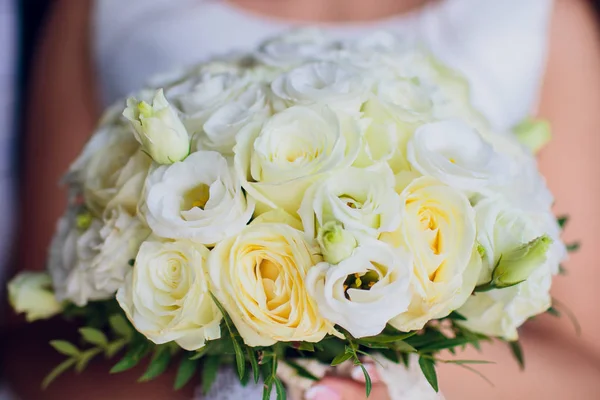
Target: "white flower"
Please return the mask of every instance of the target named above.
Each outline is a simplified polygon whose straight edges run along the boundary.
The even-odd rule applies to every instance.
[[[366,85],[362,82],[365,78],[347,66],[329,62],[316,62],[303,65],[281,75],[272,82],[271,87],[274,94],[284,101],[284,105],[310,105],[315,103],[326,104],[332,109],[344,111],[348,114],[355,114],[359,112],[360,107],[366,96]]]
[[[124,125],[117,125],[113,127],[106,127],[95,133],[86,146],[83,153],[77,161],[73,164],[68,181],[77,187],[81,186],[87,207],[97,216],[102,216],[105,211],[121,206],[125,208],[130,214],[135,214],[138,200],[141,194],[144,182],[152,161],[150,157],[142,152],[139,144]]]
[[[145,186],[145,196],[140,206],[140,211],[155,235],[166,238],[177,239],[190,239],[208,245],[213,244],[227,237],[238,233],[249,222],[254,210],[254,202],[246,197],[236,177],[232,172],[223,156],[218,153],[210,151],[199,151],[188,156],[184,161],[167,166],[160,166],[149,174]]]
[[[349,166],[355,159],[359,150],[360,140],[360,128],[351,122],[342,124],[337,115],[327,108],[311,108],[300,106],[295,106],[276,114],[263,125],[251,124],[241,130],[237,138],[234,161],[236,170],[242,181],[242,185],[251,196],[270,207],[280,207],[291,213],[295,213],[300,205],[305,189],[324,173]]]
[[[210,295],[211,288],[206,269],[206,262],[209,252],[204,246],[187,241],[171,241],[149,240],[142,244],[137,256],[133,269],[127,277],[127,281],[118,291],[117,300],[136,329],[153,342],[159,344],[175,341],[181,347],[190,351],[203,347],[206,341],[221,338],[220,324],[222,316]]]
[[[406,311],[411,299],[410,285],[412,261],[408,255],[398,251],[394,252],[389,246],[373,239],[363,241],[350,257],[335,265],[322,262],[309,270],[306,280],[306,286],[318,305],[320,313],[330,321],[343,327],[356,338],[380,334],[390,319]]]
[[[98,253],[91,264],[91,272],[94,277],[94,285],[96,289],[114,293],[123,283],[126,275],[131,268],[131,263],[135,258],[141,244],[152,232],[136,217],[133,217],[121,209],[114,209],[108,216],[103,226],[99,232],[101,242],[96,249]]]
[[[169,103],[165,97],[162,89],[158,89],[155,94],[151,105],[144,101],[139,101],[132,97],[127,100],[127,107],[122,114],[129,120],[132,126],[136,140],[141,144],[143,149],[159,164],[170,164],[182,160],[190,153],[190,140],[186,129],[179,118],[176,111]]]
[[[393,326],[403,331],[419,330],[430,320],[444,317],[464,303],[472,292],[479,276],[481,267],[481,259],[476,249],[475,240],[476,231],[475,214],[466,196],[460,192],[430,177],[422,177],[415,180],[402,191],[402,223],[398,232],[399,237],[394,240],[384,237],[383,240],[406,247],[414,258],[411,287],[412,293],[411,303],[407,311],[390,321]]]
[[[131,216],[120,207],[110,212],[105,223],[85,213],[77,215],[74,210],[69,210],[59,221],[57,231],[51,245],[48,269],[52,277],[55,293],[58,300],[69,300],[79,306],[84,306],[89,301],[110,299],[124,281],[126,275],[142,241],[149,235],[150,231],[135,217]]]
[[[433,111],[433,103],[428,92],[411,80],[407,79],[387,79],[379,82],[376,90],[378,98],[384,105],[388,107],[391,113],[401,120],[409,123],[430,121]]]
[[[502,337],[508,340],[517,340],[517,328],[532,316],[542,313],[550,307],[551,299],[549,294],[552,272],[561,260],[556,258],[558,254],[552,251],[557,245],[551,245],[550,251],[544,250],[544,257],[534,257],[529,259],[534,265],[524,265],[530,275],[525,281],[515,286],[479,293],[470,298],[458,311],[468,319],[459,323],[474,331],[489,335]],[[490,281],[496,265],[505,257],[511,258],[515,250],[537,238],[544,237],[546,225],[540,224],[536,217],[515,207],[499,196],[483,200],[476,205],[478,241],[484,249],[484,262],[478,284],[484,284]],[[561,248],[561,241],[557,246]]]
[[[326,178],[317,182],[307,190],[298,213],[302,219],[304,230],[308,237],[315,237],[319,228],[328,222],[335,221],[341,223],[346,230],[358,232],[377,237],[380,233],[394,231],[400,223],[400,198],[394,189],[394,178],[392,173],[386,165],[378,169],[369,170],[350,167],[333,173]]]
[[[227,103],[210,115],[204,124],[202,134],[198,140],[198,146],[202,149],[214,150],[219,152],[224,155],[232,155],[234,146],[236,142],[235,138],[240,129],[251,121],[261,121],[267,118],[271,113],[271,108],[267,96],[266,88],[259,84],[252,84],[236,98]]]
[[[279,341],[295,341],[318,342],[328,333],[333,333],[333,326],[320,316],[317,310],[317,305],[308,293],[305,281],[307,272],[320,261],[317,248],[313,243],[306,240],[302,232],[282,223],[264,223],[258,222],[250,225],[238,235],[221,241],[211,252],[209,260],[210,275],[215,289],[214,293],[227,311],[244,341],[248,346],[269,346]]]
[[[93,263],[98,252],[98,248],[103,244],[100,234],[103,224],[99,219],[92,219],[90,223],[77,227],[76,216],[73,211],[69,210],[66,215],[59,220],[56,232],[51,245],[48,266],[48,271],[52,277],[55,294],[58,301],[68,300],[79,306],[85,306],[88,301],[108,299],[114,295],[114,291],[105,290],[96,288],[95,284],[98,277],[94,275]]]
[[[16,313],[25,313],[27,322],[31,322],[40,319],[47,319],[52,317],[62,311],[62,305],[57,300],[52,290],[52,281],[47,272],[23,272],[18,275],[9,282],[8,287],[8,292],[9,302]]]
[[[476,192],[502,181],[505,177],[507,165],[504,159],[499,153],[495,152],[493,147],[482,139],[480,135],[467,124],[460,120],[447,120],[426,124],[417,129],[408,145],[408,159],[411,165],[422,174],[432,176],[449,185],[462,190]]]
[[[320,31],[316,29],[299,29],[273,38],[264,42],[255,53],[255,57],[259,60],[268,65],[285,68],[294,66],[306,61],[321,58],[326,52],[331,50],[332,46],[332,42]]]

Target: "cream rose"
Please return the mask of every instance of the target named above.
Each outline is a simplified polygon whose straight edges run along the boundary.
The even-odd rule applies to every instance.
[[[185,241],[162,241],[158,239],[150,239],[142,244],[136,258],[134,268],[129,274],[125,283],[117,293],[117,300],[131,322],[139,332],[155,343],[160,344],[174,341],[183,348],[190,351],[202,348],[206,341],[221,338],[220,324],[222,316],[210,295],[211,288],[206,269],[206,262],[209,252],[203,245]]]
[[[234,100],[224,105],[209,116],[203,126],[202,134],[199,136],[197,145],[201,149],[205,149],[218,151],[224,155],[232,155],[234,146],[236,142],[235,138],[240,129],[251,121],[262,121],[272,114],[271,106],[268,97],[267,89],[261,84],[252,84],[247,88]]]
[[[411,299],[409,285],[412,271],[412,260],[408,254],[398,250],[394,251],[386,244],[370,238],[362,241],[359,247],[347,258],[336,265],[323,262],[310,269],[306,278],[306,287],[317,303],[321,314],[330,321],[344,328],[353,336],[358,338],[377,335],[382,332],[389,320],[406,311]]]
[[[177,239],[192,239],[200,243],[210,245],[239,232],[251,218],[254,210],[254,203],[252,199],[247,199],[236,177],[223,156],[216,152],[208,151],[199,151],[188,156],[184,161],[167,166],[159,166],[148,176],[145,186],[145,196],[140,205],[140,211],[155,235],[166,238]]]
[[[346,230],[358,232],[377,237],[380,233],[394,231],[400,223],[400,198],[394,189],[394,176],[387,166],[383,165],[379,168],[371,170],[367,169],[349,168],[334,172],[325,179],[319,181],[307,190],[298,212],[303,222],[304,230],[308,237],[315,237],[320,227],[331,221],[339,221]]]
[[[48,319],[61,312],[63,308],[61,303],[57,300],[52,290],[52,278],[45,272],[23,272],[18,275],[9,282],[8,287],[8,294],[9,302],[16,313],[25,313],[26,321],[31,322],[40,319]]]
[[[262,43],[259,48],[254,54],[257,59],[266,64],[274,67],[287,68],[295,66],[312,59],[316,59],[330,51],[332,47],[332,43],[319,29],[298,29],[275,37]]]
[[[475,238],[476,234],[475,213],[466,196],[460,192],[430,177],[422,177],[415,180],[405,188],[401,195],[402,205],[402,223],[398,232],[399,242],[406,246],[414,258],[413,267],[413,277],[411,282],[412,298],[408,310],[390,321],[393,326],[403,331],[421,329],[429,320],[444,317],[464,303],[472,292],[479,276],[481,267],[481,259],[476,250]]]
[[[322,318],[317,309],[317,305],[313,298],[308,294],[305,281],[308,270],[321,261],[315,244],[306,240],[302,232],[285,224],[275,223],[253,223],[237,236],[226,239],[218,244],[211,252],[209,263],[210,276],[214,285],[214,293],[229,314],[245,343],[250,346],[268,346],[280,341],[295,341],[318,342],[328,333],[334,332],[332,325]]]
[[[324,173],[350,166],[358,154],[360,143],[360,128],[352,122],[342,124],[337,115],[326,107],[311,108],[300,106],[295,106],[276,114],[264,124],[251,124],[241,130],[238,135],[234,159],[235,167],[244,188],[250,195],[267,206],[274,208],[280,207],[291,213],[296,213],[306,189]]]
[[[432,176],[453,187],[470,192],[477,192],[506,180],[507,176],[508,165],[505,158],[495,151],[493,147],[488,143],[468,124],[460,120],[447,120],[439,122],[429,123],[418,128],[408,144],[408,159],[411,165],[423,175]]]
[[[277,77],[271,84],[272,92],[285,104],[282,108],[293,105],[327,104],[331,109],[343,111],[351,115],[357,114],[366,97],[367,87],[363,82],[366,78],[350,67],[339,63],[323,62],[315,62],[303,65]]]

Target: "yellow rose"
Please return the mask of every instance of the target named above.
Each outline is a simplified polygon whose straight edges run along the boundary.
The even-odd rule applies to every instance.
[[[475,287],[481,267],[481,259],[476,249],[476,240],[475,213],[466,196],[460,192],[430,177],[422,177],[415,180],[401,192],[402,204],[402,225],[395,235],[384,236],[382,240],[407,247],[414,259],[412,283],[412,299],[408,310],[390,321],[393,326],[404,331],[420,329],[430,320],[444,317],[464,303]]]
[[[237,236],[221,241],[211,252],[208,263],[209,272],[214,286],[214,293],[229,314],[245,343],[250,346],[268,346],[280,341],[297,341],[318,342],[328,333],[333,331],[333,326],[319,315],[315,301],[309,295],[305,286],[305,278],[309,269],[321,261],[315,244],[306,240],[302,232],[285,224],[267,222],[251,224]]]

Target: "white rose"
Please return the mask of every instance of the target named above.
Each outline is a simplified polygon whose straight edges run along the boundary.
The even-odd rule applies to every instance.
[[[254,210],[254,201],[246,198],[237,178],[221,154],[210,151],[199,151],[188,156],[184,161],[167,166],[160,166],[149,174],[145,186],[145,195],[140,205],[140,211],[155,235],[166,238],[177,239],[191,239],[201,243],[210,245],[239,232],[251,218]]]
[[[350,166],[358,154],[360,142],[360,131],[358,126],[351,121],[342,124],[337,115],[330,110],[322,107],[316,109],[300,106],[295,106],[276,114],[263,125],[251,124],[242,129],[238,135],[234,158],[235,168],[242,181],[242,185],[251,196],[268,206],[274,208],[280,207],[291,213],[296,213],[306,189],[324,173]]]
[[[176,110],[171,106],[165,97],[162,88],[155,92],[152,104],[138,100],[132,97],[127,100],[127,107],[122,114],[130,121],[136,139],[142,146],[143,150],[147,153],[159,164],[171,164],[185,158],[190,153],[190,140],[187,130],[180,120]]]
[[[275,37],[262,43],[259,48],[254,54],[257,59],[266,64],[272,66],[286,68],[292,67],[306,61],[311,60],[319,59],[331,49],[333,45],[321,31],[316,29],[298,29]]]
[[[375,237],[384,232],[394,231],[400,223],[400,198],[394,189],[394,176],[386,165],[380,168],[371,170],[352,167],[334,172],[326,178],[317,182],[307,190],[298,212],[303,222],[304,230],[308,237],[315,237],[320,227],[331,221],[338,221],[346,230],[360,232]]]
[[[334,110],[341,110],[351,115],[358,113],[366,95],[366,86],[363,82],[365,78],[347,66],[335,63],[321,61],[303,65],[281,75],[271,83],[272,92],[284,102],[284,106],[297,105],[310,105],[315,103],[326,104]]]
[[[431,177],[422,177],[415,180],[405,188],[401,195],[402,203],[402,223],[398,232],[398,240],[381,239],[393,243],[398,242],[407,247],[414,259],[411,287],[412,293],[411,303],[407,311],[390,321],[393,326],[403,331],[419,330],[430,320],[444,317],[464,303],[472,292],[479,276],[481,267],[481,259],[476,249],[475,240],[476,231],[474,211],[465,195]]]
[[[465,191],[476,192],[503,181],[506,177],[507,162],[504,157],[497,153],[491,145],[485,142],[479,134],[468,125],[460,120],[446,120],[423,125],[416,130],[413,137],[408,144],[408,159],[411,165],[422,174],[432,176],[449,185]]]
[[[333,326],[322,318],[318,312],[314,299],[308,294],[306,286],[306,275],[311,268],[320,261],[317,248],[313,243],[306,240],[302,232],[285,224],[277,223],[253,223],[238,235],[221,241],[211,252],[209,260],[210,275],[215,288],[214,292],[230,316],[245,343],[250,346],[269,346],[279,341],[295,341],[318,342],[324,338],[326,334],[333,333]]]
[[[249,80],[240,73],[236,71],[224,70],[218,69],[214,70],[208,69],[202,69],[195,74],[177,85],[175,85],[168,89],[166,94],[171,100],[186,116],[183,121],[190,134],[195,133],[202,124],[210,114],[227,103],[234,97],[240,94],[242,90],[246,87]]]
[[[206,262],[209,252],[204,246],[187,241],[171,241],[149,240],[142,244],[136,258],[135,264],[126,281],[117,294],[117,300],[131,322],[139,332],[155,343],[160,344],[174,341],[183,348],[190,351],[203,347],[206,341],[221,338],[220,324],[222,316],[210,295],[211,288],[206,269]]]
[[[517,328],[530,318],[547,310],[550,306],[551,298],[549,293],[552,273],[560,261],[552,251],[555,245],[544,244],[540,249],[543,253],[538,256],[533,251],[523,252],[518,249],[537,238],[545,238],[544,225],[540,224],[532,215],[512,206],[502,198],[497,197],[483,200],[476,205],[478,241],[485,250],[483,267],[478,284],[483,285],[492,280],[492,276],[506,283],[515,283],[523,278],[528,278],[515,286],[478,293],[470,298],[458,311],[468,320],[459,322],[471,330],[489,335],[502,337],[508,340],[517,340]],[[524,255],[526,259],[520,261],[514,257],[515,251]],[[515,266],[525,271],[508,271]],[[504,271],[495,271],[496,266]],[[508,265],[509,261],[516,265]],[[515,278],[510,275],[519,276]]]
[[[433,110],[433,103],[427,91],[411,80],[407,79],[388,79],[379,82],[376,89],[377,96],[382,103],[389,108],[390,112],[396,116],[396,118],[409,123],[417,123],[431,121]]]
[[[236,142],[236,136],[240,129],[252,121],[261,121],[272,114],[271,108],[267,95],[266,88],[260,84],[252,84],[235,99],[215,111],[206,121],[203,126],[202,134],[198,139],[198,148],[203,149],[214,150],[226,155],[232,155],[234,146]]]
[[[321,314],[330,321],[346,329],[353,336],[358,338],[380,334],[390,319],[406,311],[411,299],[411,293],[409,287],[411,276],[412,261],[409,256],[399,251],[395,252],[384,243],[371,239],[363,241],[350,257],[335,265],[323,262],[310,269],[306,278],[306,285],[311,295],[315,298]]]
[[[97,289],[95,285],[97,277],[92,266],[98,252],[97,248],[103,244],[100,234],[103,224],[99,219],[93,219],[77,227],[76,216],[72,210],[68,210],[66,215],[59,220],[56,232],[51,244],[48,265],[48,270],[52,278],[56,297],[58,301],[68,300],[79,306],[84,306],[90,301],[108,299],[114,295],[114,291]]]
[[[137,217],[133,217],[121,209],[114,209],[110,213],[99,232],[101,243],[94,249],[98,252],[91,264],[91,272],[94,278],[95,289],[113,293],[122,285],[127,274],[131,267],[130,263],[134,260],[142,242],[152,233]]]
[[[143,184],[151,164],[152,159],[143,153],[139,144],[126,126],[119,124],[115,126],[105,127],[96,132],[85,147],[81,156],[73,165],[69,174],[68,181],[77,188],[81,187],[87,207],[97,216],[101,216],[106,211],[121,206],[125,208],[130,214],[135,214],[138,201],[142,191]]]
[[[8,294],[9,302],[16,313],[25,313],[27,322],[31,322],[40,319],[48,319],[61,312],[63,307],[57,300],[52,290],[52,281],[47,272],[23,272],[18,275],[9,282],[8,287]]]

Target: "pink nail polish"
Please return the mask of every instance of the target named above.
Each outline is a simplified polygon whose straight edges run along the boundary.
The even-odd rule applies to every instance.
[[[379,382],[379,376],[376,367],[372,364],[365,364],[364,366],[368,373],[371,379],[371,383],[375,383]],[[357,366],[352,369],[351,374],[352,379],[358,382],[365,383],[365,378],[361,366]]]
[[[327,386],[321,385],[310,387],[305,394],[305,400],[342,400],[341,397],[337,391]]]

